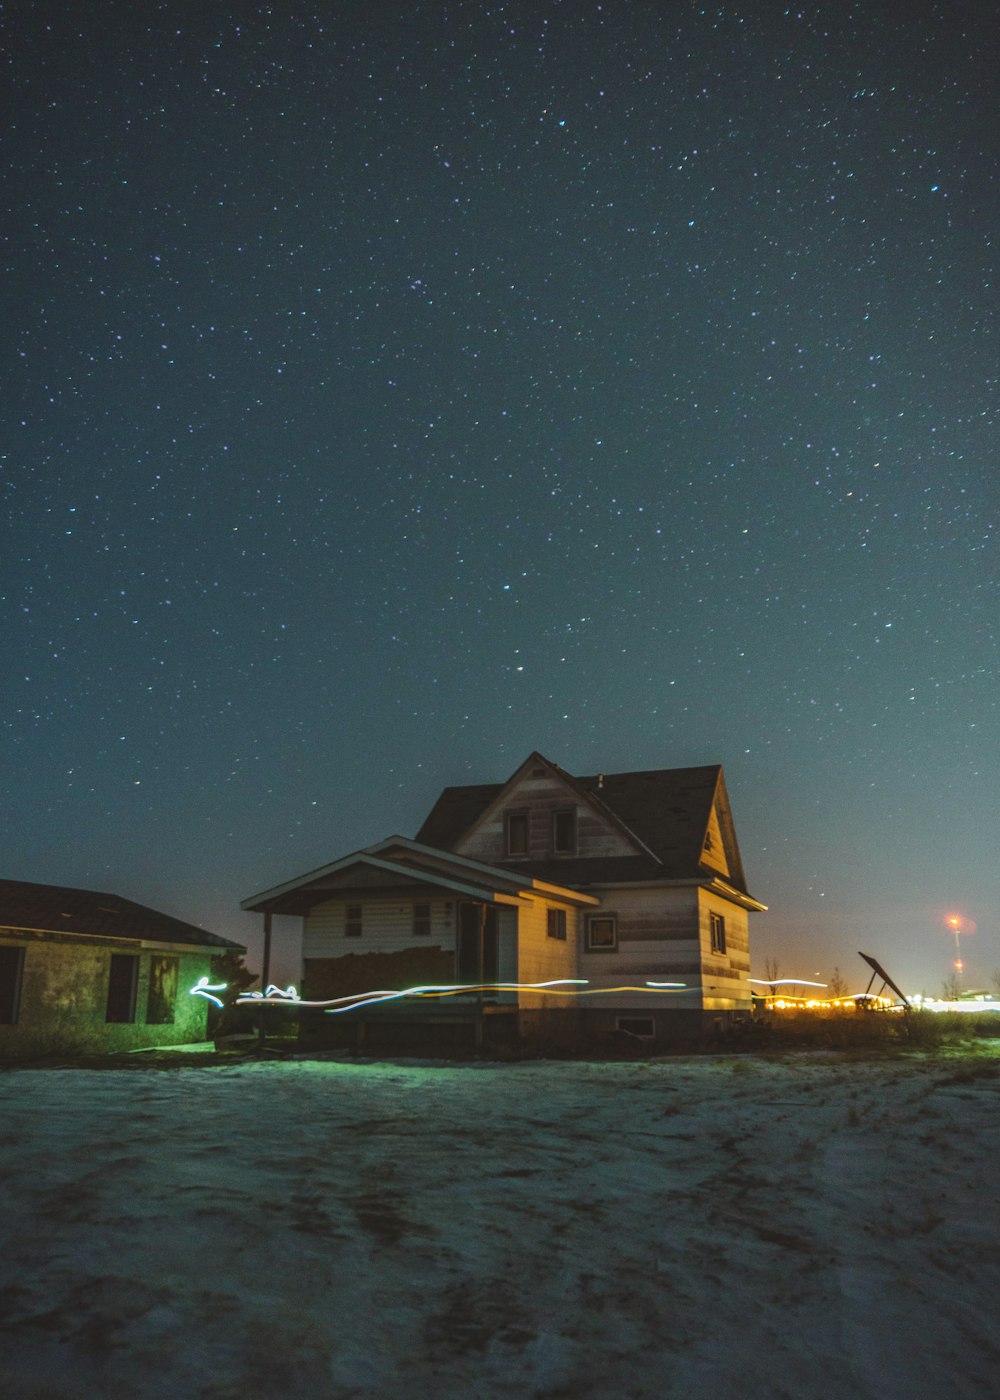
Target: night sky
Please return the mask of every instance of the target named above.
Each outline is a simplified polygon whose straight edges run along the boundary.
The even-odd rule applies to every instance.
[[[964,942],[968,985],[986,986],[1000,962],[997,357],[998,13],[992,0],[851,3],[719,5],[533,0],[510,4],[99,4],[13,2],[5,12],[3,537],[2,876],[115,891],[245,942],[259,931],[239,900],[393,832],[412,836],[443,785],[504,780],[533,748],[575,773],[723,763],[751,891],[771,908],[753,920],[755,973],[776,956],[782,974],[869,980],[857,949],[875,954],[907,990],[939,993],[955,950],[943,917],[957,911],[978,926]],[[295,975],[290,937],[275,969]]]

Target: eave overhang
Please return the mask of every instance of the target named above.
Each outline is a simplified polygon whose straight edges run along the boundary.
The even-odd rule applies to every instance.
[[[749,910],[761,912],[766,912],[769,907],[747,894],[736,889],[723,880],[714,878],[695,877],[690,879],[678,878],[657,880],[595,881],[589,888],[604,890],[679,888],[696,888],[705,889]]]

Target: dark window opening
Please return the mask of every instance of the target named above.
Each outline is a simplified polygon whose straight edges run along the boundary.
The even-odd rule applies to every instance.
[[[178,982],[179,959],[177,957],[152,955],[150,961],[150,974],[147,1004],[146,1023],[152,1025],[174,1024]]]
[[[6,946],[0,948],[0,1024],[17,1025],[19,1011],[24,959],[24,949],[20,947]]]
[[[566,909],[548,909],[547,914],[547,937],[565,941],[567,936],[567,930]]]
[[[711,951],[715,953],[726,953],[725,918],[717,913],[710,913],[710,933]]]
[[[431,905],[427,903],[421,903],[413,905],[413,926],[412,931],[414,936],[425,937],[431,935]]]
[[[127,954],[111,954],[106,1015],[107,1023],[133,1023],[135,1019],[139,961],[138,956]]]
[[[571,854],[576,852],[577,843],[576,824],[576,809],[566,809],[553,812],[552,833],[553,852],[560,854]]]
[[[519,813],[507,812],[505,816],[505,851],[508,856],[528,855],[529,843],[528,813]]]
[[[346,905],[345,916],[345,937],[361,937],[363,931],[362,908],[360,904]]]

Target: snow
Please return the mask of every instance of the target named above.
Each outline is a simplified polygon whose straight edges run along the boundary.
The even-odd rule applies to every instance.
[[[444,1064],[297,1059],[172,1068],[11,1070],[0,1076],[0,1393],[9,1400],[303,1397],[696,1397],[979,1399],[996,1394],[1000,1127],[997,1060],[984,1050],[978,1058],[682,1057],[627,1063]]]

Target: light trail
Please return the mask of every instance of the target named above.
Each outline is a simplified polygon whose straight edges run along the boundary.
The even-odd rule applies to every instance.
[[[229,984],[225,983],[213,984],[209,983],[207,976],[203,976],[189,991],[189,995],[203,997],[221,1010],[224,1006],[224,1002],[214,994],[218,992],[227,990]]]
[[[307,1009],[321,1010],[328,1014],[342,1014],[367,1007],[405,999],[430,1000],[498,992],[536,992],[543,995],[573,997],[610,995],[635,992],[656,995],[686,990],[686,984],[648,981],[643,986],[623,985],[606,988],[591,988],[587,979],[572,979],[566,978],[537,983],[427,984],[392,990],[384,989],[319,1000],[301,998],[293,985],[285,989],[270,985],[265,992],[257,991],[239,994],[234,1003],[238,1006],[269,1005],[293,1005]]]

